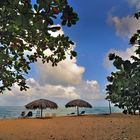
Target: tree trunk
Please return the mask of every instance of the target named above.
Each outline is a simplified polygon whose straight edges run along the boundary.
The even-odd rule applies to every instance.
[[[110,99],[109,101],[109,109],[110,115],[112,113],[111,108]]]

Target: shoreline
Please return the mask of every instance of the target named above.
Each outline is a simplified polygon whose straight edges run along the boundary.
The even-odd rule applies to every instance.
[[[121,115],[124,116],[134,116],[132,115],[128,115],[130,114],[124,115],[123,113],[119,113],[118,112],[114,113],[111,114],[107,113],[92,114],[85,114],[77,116],[77,114],[72,115],[74,114],[60,115],[50,116],[46,117],[48,116],[41,118],[43,119],[54,118],[59,118],[63,117],[61,118],[66,117],[74,117],[89,116],[93,116],[91,117],[95,116],[99,116],[97,117],[102,116],[115,116],[113,115],[118,116],[116,115],[121,116]],[[6,117],[0,118],[0,120],[9,120],[24,119],[42,119],[40,118],[38,116],[38,118],[34,116],[32,117],[28,117],[30,118],[26,117],[24,118],[20,116],[18,117],[14,116],[16,117]],[[136,116],[138,115],[133,115]]]
[[[122,118],[127,117],[125,118],[129,117],[133,117],[131,118],[135,117],[139,117],[140,119],[140,115],[139,114],[133,115],[120,113],[116,112],[117,113],[110,113],[112,114],[107,113],[95,114],[87,114],[76,116],[78,115],[74,115],[68,114],[70,115],[66,115],[60,116],[62,115],[58,116],[60,115],[52,116],[47,116],[42,118],[38,117],[24,117],[26,118],[20,117],[12,117],[14,118],[11,117],[7,118],[9,117],[5,118],[7,117],[3,118],[0,118],[0,121],[5,120],[27,120],[25,119],[29,120],[27,119],[31,120],[33,119],[34,120],[43,120],[47,119],[45,120],[49,119],[62,118],[68,118],[73,117],[71,118],[76,117],[106,117],[104,118],[108,117],[112,117],[110,118],[117,117],[115,118],[124,117]]]

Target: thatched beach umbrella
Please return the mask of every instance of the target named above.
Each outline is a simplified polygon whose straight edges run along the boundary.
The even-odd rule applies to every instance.
[[[33,101],[30,103],[29,103],[26,105],[24,106],[28,109],[39,109],[37,108],[41,109],[41,119],[42,117],[43,108],[44,109],[48,108],[53,109],[57,109],[58,107],[59,106],[55,103],[49,100],[43,99],[40,99]]]
[[[69,102],[65,105],[66,108],[71,107],[77,107],[77,115],[79,115],[79,107],[92,108],[92,105],[85,101],[80,99],[75,99],[77,100],[73,100]]]

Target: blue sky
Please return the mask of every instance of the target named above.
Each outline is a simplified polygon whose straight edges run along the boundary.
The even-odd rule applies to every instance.
[[[111,14],[120,18],[127,17],[125,16],[132,15],[136,11],[135,7],[136,6],[131,4],[126,0],[116,0],[118,1],[111,0],[105,1],[107,0],[100,1],[102,0],[87,0],[85,1],[71,1],[71,5],[72,5],[79,15],[80,20],[79,21],[76,26],[70,29],[64,28],[65,33],[69,35],[76,43],[76,49],[78,53],[78,63],[86,68],[86,70],[84,74],[84,79],[97,80],[102,88],[103,89],[105,89],[106,79],[107,75],[111,72],[103,66],[105,54],[106,55],[110,49],[120,50],[124,50],[130,47],[128,43],[129,39],[125,35],[124,37],[116,35],[116,29],[114,24],[110,25],[108,22],[109,15]],[[134,4],[139,4],[137,3],[139,2],[134,0]]]
[[[128,47],[128,39],[125,40],[120,37],[116,35],[114,26],[109,25],[107,21],[108,21],[109,12],[110,14],[113,10],[113,15],[121,17],[125,16],[129,14],[133,14],[133,8],[128,5],[127,1],[123,0],[119,0],[115,1],[111,0],[105,1],[97,0],[91,1],[93,0],[87,0],[85,1],[72,1],[70,2],[79,15],[80,20],[79,21],[75,27],[68,29],[69,28],[64,28],[65,33],[71,37],[76,43],[76,49],[78,53],[78,63],[86,68],[86,72],[84,74],[84,79],[88,79],[92,80],[93,79],[99,81],[102,86],[103,87],[106,82],[106,77],[109,73],[103,65],[103,61],[105,56],[111,48],[117,49],[117,50],[121,49],[125,50],[124,49]]]
[[[64,62],[60,63],[57,68],[53,68],[48,64],[42,65],[40,61],[33,65],[29,75],[28,83],[31,88],[26,92],[21,93],[18,89],[16,85],[11,92],[3,95],[0,99],[0,105],[23,105],[35,99],[41,98],[45,98],[50,99],[55,101],[59,104],[64,105],[68,101],[77,98],[81,98],[89,101],[92,105],[97,106],[105,106],[109,104],[105,99],[105,86],[107,83],[106,77],[108,76],[113,69],[112,64],[108,61],[107,57],[110,52],[114,52],[119,55],[125,59],[130,59],[130,57],[134,52],[134,47],[129,45],[129,39],[132,34],[140,27],[140,23],[135,19],[132,16],[135,11],[140,10],[140,0],[85,0],[87,1],[79,0],[69,0],[70,4],[79,15],[79,19],[78,23],[70,28],[64,26],[60,32],[65,34],[69,36],[75,43],[75,49],[79,55],[72,61],[67,58]]]

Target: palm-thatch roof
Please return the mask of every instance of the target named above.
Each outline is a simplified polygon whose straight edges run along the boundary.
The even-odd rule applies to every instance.
[[[92,107],[92,105],[85,101],[80,99],[75,99],[77,100],[73,100],[69,102],[65,105],[66,108],[71,107],[77,107],[77,114],[79,117],[79,107],[93,108]]]
[[[26,105],[24,106],[28,109],[38,109],[36,108],[43,109],[49,108],[52,109],[57,109],[58,107],[59,106],[55,103],[49,100],[43,99],[39,99],[34,101],[33,101],[29,103]]]
[[[75,99],[77,100],[73,100],[69,102],[65,105],[66,109],[68,107],[81,107],[92,108],[92,105],[85,101],[80,99]]]
[[[43,99],[40,99],[33,101],[29,103],[26,105],[24,106],[28,109],[37,109],[37,108],[41,109],[41,119],[42,117],[43,109],[49,108],[52,109],[57,109],[58,107],[58,105],[56,103],[49,100]]]

